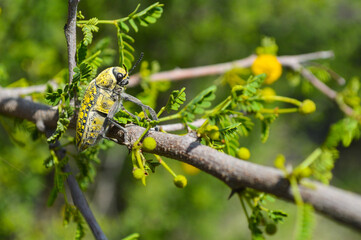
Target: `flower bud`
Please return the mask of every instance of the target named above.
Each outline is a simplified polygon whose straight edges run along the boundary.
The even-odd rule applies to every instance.
[[[181,175],[177,175],[174,179],[174,183],[178,188],[182,188],[186,187],[187,183],[187,180],[185,176]]]
[[[155,149],[157,145],[155,139],[151,137],[146,137],[143,141],[142,145],[142,149],[144,149],[146,151],[153,151]]]
[[[314,102],[311,100],[307,99],[305,100],[304,100],[299,108],[299,111],[303,114],[309,114],[315,111],[316,110],[316,106]]]

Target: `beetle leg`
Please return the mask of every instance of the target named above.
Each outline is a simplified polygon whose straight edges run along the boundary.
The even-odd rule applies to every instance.
[[[125,101],[129,101],[134,103],[141,107],[146,116],[147,116],[146,110],[148,110],[153,120],[158,120],[158,118],[156,112],[150,107],[144,104],[138,99],[130,95],[125,93],[126,92],[122,92],[121,94],[120,92],[120,97]]]
[[[121,98],[125,101],[129,101],[134,103],[141,107],[146,117],[147,115],[148,117],[146,110],[148,110],[153,120],[158,120],[158,118],[156,112],[150,107],[144,104],[138,99],[137,98],[132,96],[133,95],[126,94],[125,92],[121,92],[120,94],[120,98]],[[159,131],[159,127],[157,126],[154,127],[155,131]]]
[[[125,108],[122,104],[120,107],[121,110],[125,112],[133,118],[137,118],[139,119],[141,118],[131,113],[127,110]]]
[[[127,133],[127,130],[117,122],[113,119],[108,117],[106,117],[104,123],[104,129],[101,134],[102,138],[108,139],[109,140],[114,141],[114,139],[112,139],[106,136],[107,132],[109,131],[110,127],[111,124],[115,126],[119,129],[123,131],[123,136],[124,144],[127,146],[129,146],[130,142],[129,144]]]

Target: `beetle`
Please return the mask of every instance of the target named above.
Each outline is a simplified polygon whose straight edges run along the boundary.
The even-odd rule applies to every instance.
[[[89,147],[98,143],[101,138],[106,138],[106,132],[108,131],[110,124],[113,124],[124,131],[124,138],[126,141],[126,129],[123,127],[113,119],[114,115],[121,109],[133,117],[137,117],[125,109],[122,103],[124,101],[129,101],[134,103],[141,107],[146,117],[147,115],[146,110],[148,110],[153,120],[158,120],[157,115],[152,108],[144,104],[138,99],[124,92],[125,87],[129,82],[129,75],[126,68],[118,67],[110,67],[101,72],[98,76],[89,83],[80,106],[79,113],[76,125],[76,145],[79,152],[83,151]],[[134,69],[134,65],[130,72]]]

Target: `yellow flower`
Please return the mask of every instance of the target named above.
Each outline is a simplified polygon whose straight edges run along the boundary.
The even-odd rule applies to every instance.
[[[282,73],[282,66],[277,59],[277,57],[273,55],[267,54],[262,54],[257,57],[253,63],[251,69],[252,67],[252,72],[256,75],[260,74],[265,73],[267,76],[264,82],[267,84],[270,84],[278,80]]]
[[[199,173],[200,171],[199,169],[189,164],[182,162],[181,161],[181,166],[184,172],[190,175],[195,175]]]

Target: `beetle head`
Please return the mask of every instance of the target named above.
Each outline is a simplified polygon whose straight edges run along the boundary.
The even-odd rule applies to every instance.
[[[114,67],[112,71],[117,83],[117,85],[122,86],[124,86],[128,84],[129,82],[129,76],[127,71],[126,68],[116,67]]]

